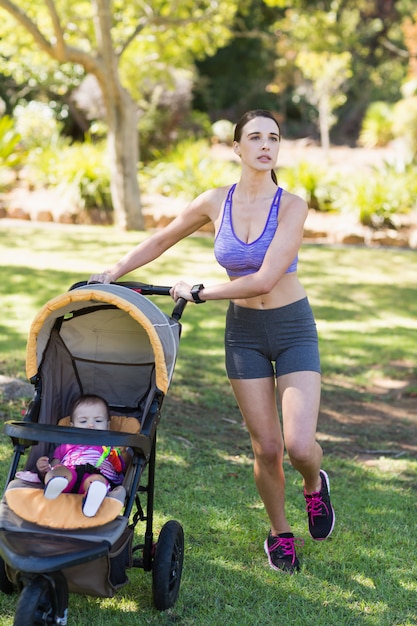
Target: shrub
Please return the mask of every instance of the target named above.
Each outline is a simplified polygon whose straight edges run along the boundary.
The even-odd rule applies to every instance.
[[[236,180],[239,174],[239,167],[235,162],[220,161],[213,159],[210,153],[210,146],[206,140],[187,140],[181,142],[161,159],[154,162],[142,168],[140,175],[140,184],[147,193],[158,193],[164,195],[181,196],[190,199],[198,195],[209,188],[230,184]]]
[[[6,115],[0,117],[0,163],[2,167],[14,168],[20,164],[24,155],[24,151],[21,145],[21,134],[17,131],[14,120],[10,117]]]
[[[107,212],[112,209],[110,190],[110,170],[107,162],[105,145],[101,142],[95,144],[88,142],[62,146],[59,142],[56,146],[52,146],[47,149],[32,151],[30,157],[28,177],[36,186],[52,186],[58,188],[64,196],[70,199],[72,204],[82,209],[98,208]]]
[[[406,171],[399,172],[394,165],[386,163],[383,168],[374,171],[372,175],[357,177],[350,181],[350,184],[340,188],[339,207],[343,210],[356,210],[360,223],[375,228],[386,227],[395,228],[398,221],[395,216],[408,213],[416,208],[416,194],[417,188],[415,167],[410,166]]]
[[[214,139],[221,143],[232,145],[233,141],[234,133],[234,124],[228,120],[223,119],[217,121],[213,123],[211,128]]]
[[[300,196],[305,199],[310,208],[319,211],[330,211],[335,210],[334,199],[337,192],[337,181],[331,178],[324,168],[317,167],[307,162],[300,162],[294,167],[280,169],[278,175],[279,181],[287,190]]]
[[[371,104],[367,110],[363,120],[358,142],[361,145],[367,148],[384,147],[393,139],[393,120],[394,118],[392,105],[385,102],[378,101]]]
[[[417,96],[414,96],[398,101],[394,106],[393,132],[395,137],[402,139],[405,147],[411,157],[415,158],[417,154]]]
[[[14,110],[14,116],[16,120],[16,127],[21,136],[23,143],[27,150],[42,149],[47,149],[52,145],[64,144],[60,133],[62,125],[58,123],[51,108],[46,104],[36,101],[31,101],[25,106],[21,105],[17,105]]]

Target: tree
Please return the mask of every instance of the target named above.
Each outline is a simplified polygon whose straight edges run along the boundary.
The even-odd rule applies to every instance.
[[[351,57],[349,52],[336,53],[322,52],[306,52],[302,51],[297,55],[296,64],[304,78],[303,89],[307,100],[317,107],[318,113],[321,144],[324,151],[327,155],[330,147],[330,128],[335,122],[333,111],[345,101],[346,97],[342,88],[351,75],[350,65]]]
[[[149,40],[158,42],[160,47],[176,47],[177,63],[182,57],[184,65],[191,63],[192,57],[214,52],[217,46],[224,44],[230,36],[228,26],[233,20],[238,0],[223,0],[219,2],[212,0],[183,0],[179,3],[175,0],[154,0],[149,4],[140,0],[132,0],[128,3],[118,0],[28,0],[0,0],[0,8],[13,18],[19,30],[29,36],[40,52],[50,58],[58,65],[64,67],[68,64],[81,67],[85,73],[93,75],[99,84],[103,100],[108,130],[108,144],[111,172],[111,191],[116,224],[123,229],[143,229],[143,222],[137,173],[139,157],[139,143],[137,131],[137,104],[122,78],[128,62],[129,52],[140,39],[143,43]],[[143,67],[146,59],[135,59],[136,64]]]
[[[343,62],[344,87],[340,91],[340,101],[333,104],[334,109],[339,106],[338,115],[343,111],[342,101],[346,99],[345,114],[350,118],[349,133],[350,138],[355,125],[359,131],[361,118],[369,103],[374,100],[395,101],[404,75],[403,38],[401,30],[401,17],[409,14],[413,5],[411,0],[387,0],[381,3],[370,0],[295,0],[290,3],[286,0],[264,0],[268,6],[284,9],[284,16],[275,23],[277,53],[276,76],[270,88],[279,94],[290,93],[291,103],[297,105],[309,92],[299,79],[305,67],[306,58],[309,66],[306,77],[311,87],[315,84],[310,70],[317,59],[328,60],[328,69],[334,68],[334,62]],[[346,53],[350,55],[350,60],[342,56]],[[300,95],[300,86],[305,92]],[[327,69],[323,66],[323,74]],[[318,112],[318,99],[316,106]]]

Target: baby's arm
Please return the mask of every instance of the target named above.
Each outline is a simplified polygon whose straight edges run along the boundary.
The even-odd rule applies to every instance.
[[[126,447],[123,447],[119,448],[120,452],[120,456],[122,457],[124,464],[125,468],[127,467],[131,460],[133,455],[131,448]]]
[[[36,465],[37,469],[40,473],[45,474],[51,469],[51,464],[50,466],[49,458],[46,456],[42,456],[37,460]]]

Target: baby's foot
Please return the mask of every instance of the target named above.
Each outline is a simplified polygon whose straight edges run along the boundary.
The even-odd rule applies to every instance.
[[[83,513],[86,517],[91,517],[95,516],[103,501],[107,494],[108,489],[107,485],[100,481],[95,480],[91,483],[86,495],[83,501],[82,509]]]
[[[55,476],[50,479],[45,487],[44,491],[44,495],[46,499],[52,500],[57,498],[64,490],[68,485],[68,481],[65,477],[61,476]]]
[[[126,496],[126,489],[121,485],[119,485],[112,490],[108,492],[108,497],[111,498],[118,500],[123,503],[125,502]]]

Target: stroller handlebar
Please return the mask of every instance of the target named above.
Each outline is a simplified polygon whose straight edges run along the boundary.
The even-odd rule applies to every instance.
[[[133,281],[122,281],[118,282],[113,282],[109,284],[116,285],[128,288],[142,295],[153,295],[170,296],[171,286],[162,286],[154,285]],[[171,316],[174,320],[179,321],[187,304],[187,299],[179,298],[174,307]],[[71,286],[69,290],[72,290],[90,284],[93,286],[96,284],[103,284],[103,283],[80,281]]]

